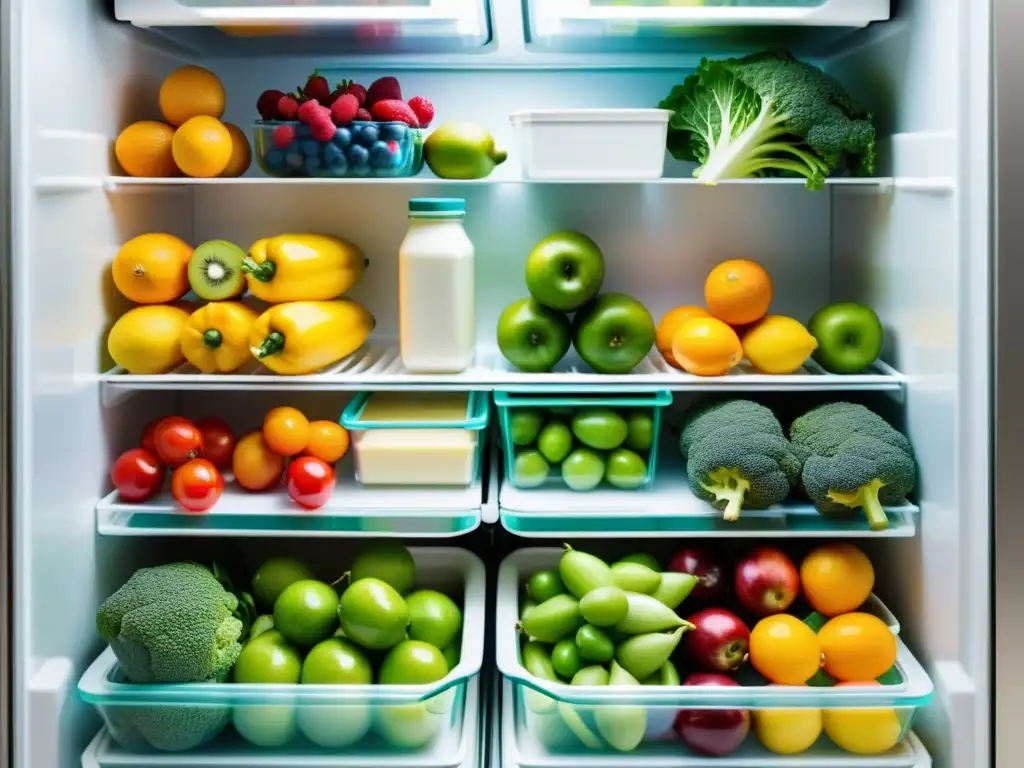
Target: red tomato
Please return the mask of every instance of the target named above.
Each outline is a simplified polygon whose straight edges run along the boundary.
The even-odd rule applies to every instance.
[[[231,466],[236,439],[230,428],[222,419],[214,417],[208,417],[196,421],[195,425],[200,431],[202,438],[202,450],[199,457],[209,461],[220,470]]]
[[[111,471],[111,478],[122,500],[132,502],[144,501],[152,496],[161,486],[164,473],[162,464],[152,452],[144,449],[131,449],[121,454],[115,462]]]
[[[303,456],[292,461],[287,470],[286,477],[287,490],[291,499],[299,505],[307,509],[316,509],[323,506],[332,496],[335,485],[335,473],[331,466],[317,458]]]
[[[224,486],[223,477],[213,464],[204,459],[193,459],[174,470],[171,480],[171,492],[178,504],[187,511],[196,513],[208,511],[221,497]]]
[[[165,422],[170,423],[175,421],[182,422],[187,422],[188,420],[180,416],[170,416],[166,417],[159,417],[149,422],[143,430],[141,441],[141,447],[155,454],[157,453],[155,442],[155,435],[158,427]]]
[[[158,424],[155,433],[155,441],[156,451],[160,459],[172,467],[178,467],[193,459],[197,458],[202,452],[204,446],[201,432],[192,422],[178,417],[171,417]]]

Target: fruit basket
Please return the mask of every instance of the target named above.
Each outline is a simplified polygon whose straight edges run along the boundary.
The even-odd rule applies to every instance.
[[[312,137],[309,125],[296,121],[262,121],[254,125],[255,154],[259,165],[267,175],[276,177],[343,178],[387,177],[410,177],[418,174],[423,167],[422,132],[399,122],[354,121],[348,126],[336,127],[330,140],[322,140]]]
[[[410,548],[416,567],[418,588],[430,588],[461,596],[464,619],[459,659],[442,680],[424,685],[241,684],[226,682],[171,684],[136,684],[125,682],[112,648],[107,648],[86,671],[77,685],[81,699],[97,708],[114,740],[126,749],[181,752],[207,744],[232,726],[239,736],[257,746],[303,752],[344,752],[346,756],[403,753],[416,756],[416,765],[451,765],[447,752],[458,749],[468,683],[477,677],[482,666],[485,627],[486,571],[478,557],[459,548]]]
[[[673,401],[669,391],[618,396],[584,395],[570,396],[534,395],[495,391],[494,396],[500,422],[507,480],[514,488],[523,489],[567,487],[577,491],[588,491],[599,487],[632,490],[647,488],[654,481],[663,409]]]
[[[526,666],[538,671],[524,650],[520,631],[521,587],[530,574],[557,566],[562,551],[551,547],[518,550],[503,561],[498,578],[496,659],[498,668],[512,689],[518,728],[529,732],[548,752],[602,754],[635,751],[637,755],[698,755],[697,743],[706,746],[705,754],[722,757],[757,745],[771,751],[825,749],[835,756],[849,752],[869,756],[898,753],[917,709],[930,703],[934,689],[926,672],[898,637],[896,663],[877,684],[846,684],[832,687],[771,685],[746,663],[739,669],[732,684],[681,684],[679,674],[666,674],[666,666],[644,681],[615,679],[615,666],[610,681],[582,678],[569,685],[552,671],[547,678],[531,673]],[[673,665],[685,670],[678,655],[672,657]],[[880,609],[882,621],[888,612]]]

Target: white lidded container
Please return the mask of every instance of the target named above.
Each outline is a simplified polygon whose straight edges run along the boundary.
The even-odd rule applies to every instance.
[[[400,328],[400,351],[404,367],[411,373],[455,373],[465,370],[473,362],[476,336],[474,247],[463,227],[465,201],[460,198],[414,198],[409,201],[410,226],[399,252]]]
[[[635,179],[658,179],[663,175],[668,123],[671,111],[662,109],[570,109],[566,110],[529,110],[513,112],[509,117],[516,131],[525,176],[536,179],[579,180]]]
[[[340,423],[351,432],[357,480],[364,485],[409,486],[469,486],[479,474],[483,444],[480,434],[487,424],[489,416],[489,399],[486,392],[385,391],[373,393],[361,393],[348,404],[341,417]]]

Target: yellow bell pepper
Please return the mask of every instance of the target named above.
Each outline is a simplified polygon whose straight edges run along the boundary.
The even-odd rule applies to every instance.
[[[373,316],[364,308],[351,300],[343,299],[332,301],[305,301],[275,305],[258,317],[250,335],[251,352],[260,362],[275,373],[287,375],[298,375],[311,373],[337,362],[359,349],[366,341],[375,324]]]
[[[242,267],[250,292],[261,300],[271,303],[326,300],[336,298],[352,287],[362,277],[367,261],[359,248],[339,238],[313,234],[286,234],[259,240],[252,245]]]
[[[249,344],[251,330],[257,318],[257,312],[240,302],[222,301],[209,303],[192,313],[182,329],[181,342],[182,351],[190,363],[204,373],[226,373],[236,370],[251,359]]]

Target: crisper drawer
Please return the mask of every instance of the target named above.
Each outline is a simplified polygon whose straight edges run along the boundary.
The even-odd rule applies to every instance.
[[[83,700],[96,706],[113,740],[129,752],[188,752],[196,748],[213,749],[212,743],[223,744],[227,751],[259,752],[259,748],[308,754],[342,755],[357,762],[344,765],[382,765],[378,758],[393,756],[393,764],[442,768],[462,764],[460,752],[466,720],[469,683],[477,679],[482,665],[485,627],[486,571],[480,559],[465,550],[446,548],[410,548],[417,571],[417,587],[462,594],[463,630],[459,660],[446,677],[428,685],[318,685],[207,683],[171,684],[133,684],[125,681],[112,649],[107,648],[79,680],[78,691]]]

